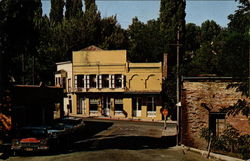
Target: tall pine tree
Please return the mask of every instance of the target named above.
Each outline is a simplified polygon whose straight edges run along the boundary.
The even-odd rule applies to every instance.
[[[169,65],[174,65],[176,61],[176,55],[175,57],[176,50],[176,46],[172,45],[177,43],[177,28],[179,28],[180,34],[180,43],[184,44],[185,24],[185,8],[186,4],[184,0],[161,0],[160,11],[160,18],[159,16],[160,23],[160,29],[162,36],[162,44],[165,52],[169,54]]]
[[[65,18],[67,19],[78,18],[82,16],[83,15],[82,6],[83,6],[82,4],[82,0],[66,0],[66,5]]]
[[[89,10],[91,6],[91,5],[95,5],[95,0],[85,0],[85,11]]]
[[[64,1],[65,0],[51,0],[51,5],[50,16],[50,20],[59,23],[57,22],[62,22],[63,18]]]
[[[6,67],[8,67],[8,74],[14,76],[15,76],[16,81],[20,83],[24,83],[28,84],[32,82],[32,75],[30,63],[29,61],[31,57],[37,53],[37,49],[36,49],[38,41],[37,42],[39,35],[38,30],[35,26],[39,23],[39,17],[42,15],[41,2],[40,0],[27,1],[17,0],[8,0],[8,10],[6,16],[6,22],[2,30],[7,36],[6,55],[7,57],[4,62],[6,63]],[[10,64],[17,64],[13,65]]]

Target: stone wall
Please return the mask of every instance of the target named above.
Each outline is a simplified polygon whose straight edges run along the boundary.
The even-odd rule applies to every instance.
[[[219,112],[220,108],[227,107],[236,103],[240,99],[245,99],[241,92],[236,92],[236,88],[231,88],[227,89],[227,86],[233,82],[211,81],[213,82],[196,82],[184,81],[182,85],[182,95],[181,99],[182,103],[181,120],[182,118],[181,131],[182,132],[181,137],[182,143],[186,145],[198,148],[202,148],[202,149],[207,147],[207,143],[204,139],[200,138],[200,133],[202,128],[207,128],[209,125],[209,112]],[[250,134],[250,125],[246,116],[238,115],[234,117],[232,116],[226,116],[226,123],[230,124],[239,130],[243,134]],[[205,104],[206,108],[203,106],[200,104]]]

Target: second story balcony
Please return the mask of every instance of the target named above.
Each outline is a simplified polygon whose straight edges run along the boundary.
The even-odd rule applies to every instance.
[[[124,92],[126,88],[126,79],[124,75],[120,74],[102,74],[98,75],[92,74],[90,75],[75,75],[74,83],[74,92]]]

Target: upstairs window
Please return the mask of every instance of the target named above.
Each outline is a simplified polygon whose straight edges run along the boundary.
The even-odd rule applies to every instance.
[[[122,82],[123,84],[122,75],[120,74],[116,74],[115,77],[115,88],[122,88]]]
[[[109,84],[111,84],[109,82],[110,78],[109,80],[109,75],[108,74],[104,74],[103,76],[102,74],[102,88],[109,88]]]
[[[89,78],[90,83],[88,84],[90,84],[90,88],[97,88],[97,80],[98,82],[97,77],[96,75],[90,75]]]
[[[79,87],[83,88],[84,86],[84,75],[77,75],[77,87]]]

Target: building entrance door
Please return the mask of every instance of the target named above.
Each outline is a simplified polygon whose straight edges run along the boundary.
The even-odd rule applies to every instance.
[[[102,106],[103,108],[102,107],[103,111],[103,115],[105,116],[109,116],[110,114],[110,98],[108,97],[103,97],[103,102]]]
[[[134,98],[133,101],[133,116],[136,117],[140,117],[141,115],[141,110],[142,102],[142,98],[138,97],[136,98]]]

